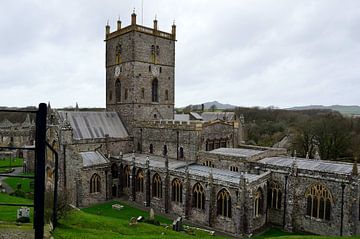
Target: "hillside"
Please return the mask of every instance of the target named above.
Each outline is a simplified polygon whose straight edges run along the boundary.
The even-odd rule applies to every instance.
[[[336,111],[340,112],[341,114],[350,116],[351,115],[360,115],[360,106],[356,105],[349,106],[339,105],[324,106],[322,105],[311,105],[307,106],[299,106],[288,108],[286,109],[289,110],[303,110],[320,109],[324,109]]]

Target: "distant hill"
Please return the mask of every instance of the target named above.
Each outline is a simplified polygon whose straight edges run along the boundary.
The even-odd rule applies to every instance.
[[[207,110],[211,108],[214,104],[216,107],[216,109],[224,109],[222,110],[233,109],[237,107],[237,106],[229,104],[223,104],[217,101],[213,101],[211,102],[207,102],[203,103],[204,105],[205,110]],[[187,108],[187,107],[191,107],[192,109],[196,109],[200,110],[202,105],[203,104],[198,104],[196,105],[189,105],[184,107],[180,107],[180,109]]]
[[[340,112],[341,114],[350,116],[351,115],[360,115],[360,106],[354,105],[350,106],[338,105],[325,106],[321,105],[310,105],[308,106],[299,106],[288,108],[286,109],[291,110],[301,110],[320,109],[326,109]]]

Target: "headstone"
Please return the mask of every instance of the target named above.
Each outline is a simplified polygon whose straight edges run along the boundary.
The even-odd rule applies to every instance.
[[[173,230],[176,231],[182,231],[183,229],[182,221],[182,217],[178,217],[177,219],[173,221]]]
[[[130,226],[138,224],[137,223],[137,219],[134,217],[133,216],[130,220],[129,224]]]
[[[155,214],[153,208],[151,208],[149,214],[149,220],[154,220],[155,218]]]
[[[17,186],[17,190],[20,190],[22,188],[22,184],[20,183],[18,183]]]
[[[111,209],[120,210],[125,206],[118,204],[113,204],[112,207],[113,208]]]
[[[144,217],[143,216],[139,216],[137,219],[137,222],[143,222],[144,221]]]
[[[17,220],[15,221],[25,223],[27,222],[30,222],[30,208],[26,207],[21,207],[21,208],[17,210]]]

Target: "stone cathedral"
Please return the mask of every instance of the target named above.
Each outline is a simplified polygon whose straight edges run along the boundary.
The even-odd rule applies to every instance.
[[[170,32],[160,31],[156,19],[152,28],[137,24],[136,13],[132,13],[130,26],[123,27],[118,20],[116,29],[112,32],[109,25],[105,27],[106,59],[106,112],[66,111],[50,110],[47,134],[48,140],[60,155],[60,178],[58,182],[60,189],[69,195],[72,204],[81,207],[120,197],[167,214],[172,218],[181,216],[193,224],[227,233],[234,236],[248,236],[274,225],[289,231],[301,231],[324,235],[359,235],[359,178],[356,164],[289,157],[285,149],[258,147],[243,145],[245,119],[230,112],[211,112],[183,114],[174,114],[175,84],[175,60],[176,26],[172,24]],[[50,152],[47,156],[47,186],[52,188],[54,181],[54,160]]]

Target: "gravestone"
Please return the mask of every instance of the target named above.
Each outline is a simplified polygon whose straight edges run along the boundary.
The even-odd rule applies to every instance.
[[[176,231],[182,231],[183,229],[182,221],[182,217],[178,217],[177,219],[173,221],[173,230]]]
[[[143,222],[144,221],[144,217],[143,216],[139,216],[137,219],[137,222]]]
[[[151,208],[149,214],[149,220],[154,220],[155,218],[155,214],[153,208]]]
[[[21,207],[21,208],[17,210],[17,220],[15,221],[25,223],[27,222],[30,222],[30,208],[26,207]]]
[[[137,223],[137,219],[134,217],[133,216],[130,220],[129,224],[130,226],[138,224]]]

